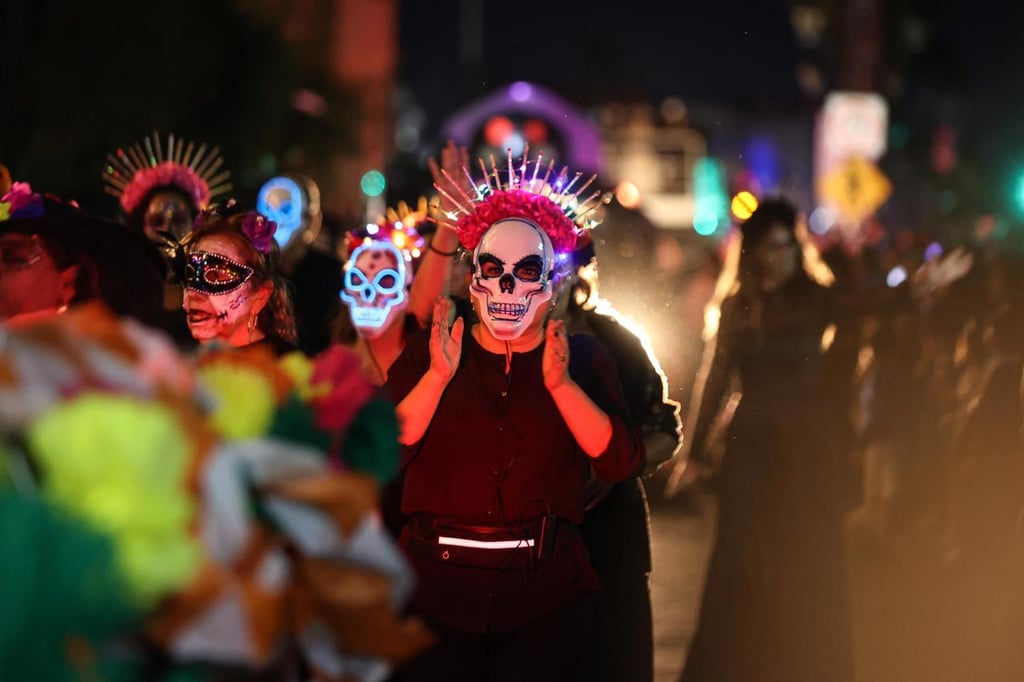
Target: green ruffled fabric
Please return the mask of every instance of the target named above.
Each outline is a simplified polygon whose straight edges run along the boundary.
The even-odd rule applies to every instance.
[[[119,665],[95,655],[101,644],[137,625],[141,616],[130,601],[130,589],[121,571],[112,540],[38,498],[17,495],[6,489],[0,489],[0,584],[3,590],[0,609],[0,677],[14,681],[78,682],[90,677],[73,666],[69,653],[69,642],[79,640],[89,645],[93,652],[76,662],[92,672],[94,679],[114,680],[123,678],[125,670]]]
[[[331,436],[317,427],[315,423],[315,413],[313,409],[308,403],[304,402],[298,394],[293,392],[286,403],[279,407],[275,412],[267,436],[293,443],[306,445],[322,452],[328,451],[331,443]]]
[[[352,470],[371,475],[382,483],[393,478],[398,472],[400,453],[398,441],[399,428],[394,405],[387,400],[376,399],[369,402],[361,408],[347,431],[343,449],[343,459]]]

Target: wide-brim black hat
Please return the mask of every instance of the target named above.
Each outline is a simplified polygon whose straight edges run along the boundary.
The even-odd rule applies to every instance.
[[[166,267],[159,249],[143,235],[122,225],[75,211],[33,217],[15,218],[0,222],[0,234],[9,233],[37,234],[58,244],[76,259],[86,258],[96,270],[100,296],[115,313],[134,318],[146,324],[157,324],[162,310]]]

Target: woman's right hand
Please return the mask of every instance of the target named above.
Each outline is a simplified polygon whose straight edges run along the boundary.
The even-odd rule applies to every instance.
[[[429,371],[446,383],[451,380],[458,368],[461,356],[464,321],[461,317],[456,320],[449,331],[448,327],[452,306],[451,300],[446,297],[441,297],[435,301],[431,325],[432,325],[429,345],[430,359],[430,366]]]

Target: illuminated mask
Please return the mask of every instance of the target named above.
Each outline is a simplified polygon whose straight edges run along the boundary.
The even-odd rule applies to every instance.
[[[229,293],[240,287],[253,276],[253,268],[214,253],[202,251],[196,251],[188,254],[185,266],[184,288],[209,295],[219,295]]]
[[[494,223],[483,236],[473,254],[474,272],[469,292],[476,302],[479,316],[496,338],[506,340],[518,338],[531,324],[539,308],[552,298],[552,280],[555,263],[555,255],[549,236],[535,224],[522,218],[508,218]]]
[[[397,314],[405,308],[408,302],[406,289],[409,279],[404,255],[392,242],[372,241],[356,248],[352,253],[345,267],[344,286],[340,296],[348,307],[353,324],[364,336],[375,338],[384,332],[391,324]]]
[[[258,193],[256,205],[257,211],[276,223],[278,228],[273,238],[283,250],[293,242],[301,241],[309,244],[315,239],[319,231],[322,217],[320,211],[319,189],[315,182],[303,176],[291,176],[283,175],[271,178],[262,185]]]
[[[297,183],[289,177],[279,176],[268,181],[261,187],[257,199],[257,210],[278,224],[278,232],[274,234],[277,239],[279,246],[283,247],[289,241],[293,234],[301,228],[303,222],[304,202],[302,191]]]

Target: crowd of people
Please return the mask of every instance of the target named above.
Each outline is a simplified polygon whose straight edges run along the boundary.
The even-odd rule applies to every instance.
[[[679,405],[668,399],[666,379],[638,337],[597,305],[593,230],[599,223],[602,191],[529,155],[472,183],[467,151],[449,143],[430,164],[434,182],[414,211],[404,203],[370,224],[350,227],[336,245],[318,249],[314,239],[281,239],[275,213],[238,205],[216,149],[156,135],[109,157],[104,179],[123,210],[118,218],[104,217],[19,181],[4,188],[0,207],[0,343],[4,370],[0,524],[26,545],[16,573],[26,596],[0,636],[0,665],[24,679],[72,679],[118,671],[129,679],[335,679],[386,680],[653,679],[648,512],[642,480],[675,452],[681,439]],[[85,537],[110,551],[81,559],[81,573],[47,589],[54,573],[30,569],[84,547]],[[112,424],[118,411],[111,401],[162,414],[165,438],[146,438],[144,418]],[[66,525],[75,537],[14,532],[28,510]],[[39,435],[54,416],[81,411],[95,414],[62,434]],[[46,595],[57,592],[82,617],[59,619]],[[36,647],[23,646],[32,629],[29,613],[47,626]],[[98,599],[121,587],[126,597],[105,605]]]
[[[429,164],[433,181],[414,210],[404,204],[324,245],[314,229],[278,230],[284,214],[238,205],[217,150],[157,135],[109,156],[103,175],[123,214],[108,218],[18,181],[0,189],[0,560],[21,600],[0,617],[0,667],[18,679],[382,680],[654,680],[648,485],[666,470],[671,495],[706,484],[718,495],[718,522],[698,622],[681,679],[696,682],[855,680],[845,524],[854,516],[879,547],[901,547],[926,536],[935,555],[965,565],[961,577],[993,607],[975,629],[992,662],[1011,649],[1016,616],[1006,597],[1020,594],[1024,460],[1021,456],[1022,292],[1014,263],[961,250],[929,257],[900,285],[868,289],[813,245],[797,206],[784,197],[766,198],[735,233],[708,309],[704,357],[689,405],[674,403],[657,359],[598,291],[596,239],[605,200],[602,190],[537,155],[474,169],[466,150],[449,142]],[[1002,662],[985,679],[1010,679]]]

